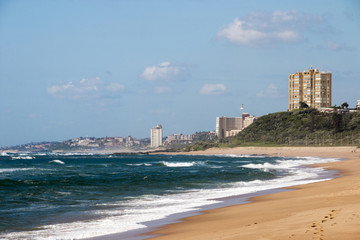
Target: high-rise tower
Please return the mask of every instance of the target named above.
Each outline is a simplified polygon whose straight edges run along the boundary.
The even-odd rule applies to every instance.
[[[158,125],[152,128],[151,129],[151,147],[160,147],[158,146],[162,145],[162,126],[160,125]]]
[[[330,73],[321,72],[317,69],[312,69],[312,68],[305,71],[289,75],[289,110],[300,109],[300,102],[304,102],[310,107],[316,108],[327,107],[331,107],[332,87],[331,89],[332,81],[332,74]]]

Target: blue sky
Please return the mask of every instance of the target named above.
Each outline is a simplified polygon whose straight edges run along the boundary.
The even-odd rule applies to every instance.
[[[241,103],[246,107],[243,111],[258,116],[279,111],[286,111],[288,106],[288,75],[312,66],[322,71],[331,71],[333,75],[333,104],[339,105],[346,101],[353,107],[360,96],[360,2],[347,0],[339,1],[265,1],[145,0],[96,0],[51,0],[0,0],[0,147],[40,141],[59,141],[81,136],[131,136],[139,138],[149,137],[151,127],[162,123],[165,135],[177,133],[191,134],[197,131],[214,130],[216,116],[239,116]]]

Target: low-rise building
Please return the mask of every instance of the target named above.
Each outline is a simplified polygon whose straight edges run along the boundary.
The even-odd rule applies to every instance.
[[[244,117],[243,124],[243,128],[245,128],[252,124],[257,118],[254,116],[249,116],[245,118]]]
[[[235,136],[236,135],[240,132],[242,131],[242,129],[240,130],[230,130],[226,132],[226,136],[225,137]]]

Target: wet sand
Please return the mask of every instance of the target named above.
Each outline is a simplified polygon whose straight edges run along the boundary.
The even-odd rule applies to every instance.
[[[251,203],[244,204],[205,211],[200,215],[185,218],[183,222],[171,224],[151,233],[147,236],[158,236],[150,239],[194,239],[198,240],[205,239],[244,239],[248,240],[255,239],[315,239],[319,240],[332,239],[360,239],[360,149],[353,147],[242,147],[234,148],[210,149],[206,151],[192,152],[181,154],[264,154],[274,156],[310,156],[348,159],[344,161],[317,165],[333,170],[339,171],[339,177],[328,181],[290,187],[297,190],[270,194],[251,198]]]

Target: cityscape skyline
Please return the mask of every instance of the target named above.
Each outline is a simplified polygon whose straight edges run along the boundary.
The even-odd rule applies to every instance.
[[[149,129],[160,122],[164,127],[164,136],[180,132],[185,135],[200,131],[215,131],[214,120],[219,116],[241,116],[240,106],[244,103],[244,111],[259,116],[288,109],[288,75],[315,66],[322,71],[332,72],[332,105],[348,102],[352,108],[359,98],[360,80],[360,71],[358,67],[360,34],[360,2],[351,0],[341,1],[327,1],[323,0],[295,2],[283,1],[212,1],[114,1],[50,1],[0,0],[0,146],[11,146],[33,142],[52,141],[62,141],[83,136],[133,136],[139,139],[149,137]]]

